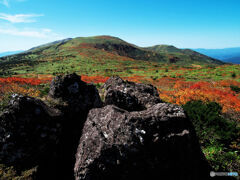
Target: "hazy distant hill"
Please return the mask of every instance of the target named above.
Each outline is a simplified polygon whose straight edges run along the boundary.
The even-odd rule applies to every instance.
[[[236,64],[240,64],[240,55],[239,57],[235,57],[224,59],[222,60],[225,62],[233,63]]]
[[[193,49],[198,52],[214,58],[219,59],[225,62],[228,62],[240,64],[240,59],[239,61],[240,53],[240,47],[235,47],[237,48],[232,48],[216,49]]]
[[[23,52],[24,51],[8,51],[10,52],[6,52],[0,53],[0,57],[8,56],[11,55]]]

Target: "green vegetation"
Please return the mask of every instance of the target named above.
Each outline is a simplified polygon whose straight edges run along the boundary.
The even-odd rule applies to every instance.
[[[16,169],[12,166],[9,167],[2,164],[0,164],[0,179],[3,180],[31,180],[35,179],[34,177],[37,170],[37,167],[31,168],[33,169],[26,170],[22,172],[19,174]]]
[[[206,104],[200,101],[193,101],[186,103],[183,107],[189,117],[193,123],[202,148],[205,155],[207,159],[215,170],[216,171],[238,171],[239,166],[240,162],[239,152],[234,147],[238,144],[240,143],[238,139],[240,130],[236,122],[232,122],[226,119],[221,116],[221,106],[215,102],[211,102]],[[231,145],[236,145],[232,147]]]
[[[157,45],[155,46],[154,46],[146,48],[145,49],[158,53],[164,54],[168,54],[170,64],[171,63],[175,63],[184,65],[188,64],[189,65],[196,63],[194,64],[219,64],[219,65],[223,64],[222,62],[206,56],[195,51],[188,49],[179,49],[173,46],[169,45]]]
[[[48,95],[49,91],[50,90],[49,85],[45,84],[46,85],[41,85],[43,86],[39,87],[40,93],[40,97],[43,97]]]
[[[189,53],[190,50],[181,50],[171,46],[166,46],[164,51],[160,51],[159,49],[147,48],[141,48],[114,37],[108,36],[98,36],[94,37],[69,39],[68,39],[47,44],[42,46],[36,47],[26,52],[6,57],[0,58],[0,76],[9,76],[21,74],[31,75],[32,74],[50,74],[55,75],[70,72],[76,72],[80,74],[90,74],[94,75],[99,74],[103,74],[107,71],[111,70],[114,74],[123,75],[128,74],[126,71],[130,69],[132,73],[138,75],[144,73],[141,71],[147,71],[154,68],[157,69],[162,66],[177,65],[175,66],[181,65],[193,67],[193,64],[201,66],[223,64],[220,62],[195,52]],[[148,76],[156,76],[156,74]],[[175,49],[174,51],[170,49]]]
[[[226,148],[222,145],[219,145],[213,142],[213,144],[211,144],[205,147],[202,147],[203,152],[211,166],[213,167],[215,171],[220,172],[238,172],[239,170],[240,159],[239,152]]]
[[[5,96],[4,94],[4,98],[0,100],[0,114],[8,104],[11,97],[11,95],[10,94],[6,94]]]
[[[232,85],[231,87],[230,85],[231,90],[237,93],[240,93],[240,87]]]
[[[234,71],[231,76],[233,77],[231,78],[236,78],[236,73]]]

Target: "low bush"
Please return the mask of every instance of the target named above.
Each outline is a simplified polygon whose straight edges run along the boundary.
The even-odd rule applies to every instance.
[[[237,86],[231,85],[230,87],[232,91],[237,92],[235,93],[240,93],[240,88]]]
[[[239,138],[238,140],[240,129],[237,124],[238,123],[224,118],[221,114],[221,106],[215,102],[205,103],[201,101],[191,101],[186,103],[183,107],[189,118],[191,119],[196,131],[197,136],[198,136],[201,147],[209,163],[215,171],[226,171],[230,172],[239,170],[240,161],[239,150]]]
[[[222,117],[220,113],[221,113],[222,108],[221,107],[218,103],[213,102],[207,103],[205,103],[201,101],[193,101],[185,104],[183,107],[189,117],[192,121],[194,125],[197,134],[199,138],[202,145],[206,145],[210,143],[210,140],[213,140],[221,144],[228,145],[238,137],[239,128],[237,128],[237,123],[235,122],[230,121]]]

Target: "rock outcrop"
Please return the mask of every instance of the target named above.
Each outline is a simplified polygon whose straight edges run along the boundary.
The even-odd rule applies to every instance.
[[[201,151],[199,146],[198,141],[191,123],[187,118],[182,110],[179,106],[163,103],[159,103],[143,111],[129,112],[112,105],[105,106],[104,108],[91,110],[85,124],[76,156],[75,173],[76,180],[106,180],[114,179],[118,180],[133,179],[138,179],[142,180],[149,179],[180,179],[189,180],[208,179],[209,173],[209,168]]]
[[[33,166],[38,166],[37,179],[74,179],[74,174],[73,170],[75,162],[75,155],[80,137],[82,128],[90,109],[94,108],[101,107],[102,103],[97,90],[93,85],[83,82],[79,76],[74,74],[63,76],[57,76],[51,83],[49,95],[50,103],[45,104],[40,100],[34,98],[15,95],[11,100],[8,107],[5,110],[0,116],[0,164],[13,165],[19,169],[20,171]]]
[[[75,175],[75,180],[107,180],[114,179],[118,180],[133,179],[143,180],[148,179],[174,179],[193,180],[208,179],[210,169],[201,150],[193,127],[190,120],[186,116],[182,108],[176,105],[161,103],[156,88],[150,85],[138,84],[123,81],[120,77],[113,77],[108,80],[103,87],[105,90],[105,104],[113,104],[100,108],[91,110],[85,123],[76,156]]]
[[[104,95],[105,99],[105,104],[109,105],[113,104],[123,109],[130,111],[138,111],[143,110],[150,107],[155,104],[162,102],[159,97],[159,95],[156,88],[153,86],[149,84],[139,84],[127,81],[122,80],[120,77],[116,76],[108,79],[108,80],[103,86],[103,87],[105,91]]]
[[[56,166],[55,161],[56,157],[57,145],[59,142],[62,129],[60,117],[62,116],[61,112],[56,109],[50,108],[43,102],[34,98],[18,95],[13,95],[8,107],[5,110],[0,116],[0,164],[3,163],[9,166],[14,166],[18,170],[22,170],[31,168],[35,166],[43,167],[44,169],[50,165],[53,170]]]
[[[80,180],[106,180],[114,179],[118,180],[137,179],[176,179],[193,180],[208,179],[210,169],[201,151],[192,123],[186,116],[182,108],[176,105],[163,103],[160,99],[156,88],[151,85],[138,84],[125,81],[118,77],[112,77],[103,86],[105,91],[103,104],[100,98],[98,91],[95,86],[81,81],[81,77],[75,74],[59,76],[52,81],[48,98],[46,102],[30,97],[18,95],[14,95],[5,109],[0,115],[0,162],[8,166],[13,166],[20,171],[37,166],[37,171],[33,179],[69,180],[73,179]]]
[[[99,95],[98,91],[94,85],[85,83],[86,82],[81,81],[81,77],[74,73],[75,74],[71,74],[63,76],[58,76],[55,78],[53,80],[50,87],[49,96],[53,101],[57,99],[57,103],[53,107],[60,109],[63,114],[62,119],[62,133],[61,133],[59,145],[57,153],[59,154],[59,158],[57,160],[57,168],[60,173],[56,172],[59,175],[57,179],[61,178],[68,179],[73,179],[74,175],[73,171],[75,162],[75,155],[78,145],[82,130],[83,125],[86,120],[89,110],[93,108],[97,108],[102,107],[102,102]]]
[[[81,112],[85,112],[92,108],[100,107],[102,106],[102,102],[99,96],[99,95],[98,91],[94,85],[85,83],[86,82],[81,81],[81,77],[74,73],[68,75],[62,76],[58,76],[55,78],[53,80],[50,87],[49,95],[51,98],[61,100],[61,102],[58,107],[64,105],[62,104],[66,104],[63,109],[63,110],[70,111],[74,114]]]

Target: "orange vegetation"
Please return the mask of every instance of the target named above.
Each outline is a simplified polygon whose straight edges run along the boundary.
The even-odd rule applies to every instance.
[[[7,94],[12,94],[16,93],[31,96],[36,97],[40,95],[40,91],[36,88],[36,86],[46,82],[46,80],[42,80],[34,78],[27,78],[13,77],[10,77],[6,78],[0,78],[0,100]]]
[[[196,82],[191,82],[177,81],[174,86],[174,89],[170,90],[163,90],[159,89],[160,98],[166,101],[171,103],[175,103],[179,105],[183,105],[187,103],[189,101],[196,100],[200,100],[206,102],[216,102],[220,104],[223,108],[222,112],[226,112],[230,110],[234,110],[238,112],[240,112],[240,101],[239,94],[231,90],[230,86],[233,85],[240,87],[240,83],[239,83],[235,81],[228,81],[206,82],[202,82],[204,81]]]
[[[110,77],[98,76],[90,76],[82,75],[81,78],[81,80],[86,82],[89,83],[105,83],[108,79]]]
[[[17,83],[22,84],[37,85],[44,83],[45,83],[45,80],[42,80],[34,78],[29,78],[13,77],[9,77],[5,78],[0,78],[0,83],[2,84]]]
[[[11,83],[7,84],[4,85],[2,83],[0,86],[0,101],[6,94],[10,95],[11,94],[16,94],[14,93],[19,94],[26,95],[34,97],[38,97],[40,95],[40,91],[34,88],[24,87],[23,88],[20,84],[14,83]]]
[[[210,82],[202,81],[196,82],[186,81],[182,78],[178,78],[164,77],[163,78],[154,80],[153,78],[149,78],[141,76],[134,75],[130,77],[123,77],[124,81],[125,80],[131,81],[139,83],[150,83],[158,88],[159,94],[161,99],[167,102],[174,103],[180,105],[185,105],[188,101],[197,100],[201,100],[205,102],[216,102],[220,104],[223,108],[223,112],[233,111],[240,112],[240,93],[234,92],[229,86],[235,86],[240,87],[240,82],[233,80],[212,81]],[[0,100],[5,93],[20,93],[25,95],[34,96],[34,97],[39,96],[40,93],[37,86],[43,83],[48,83],[52,78],[49,76],[42,76],[44,77],[32,78],[11,77],[5,78],[0,78]],[[84,81],[88,83],[105,83],[109,77],[105,77],[100,75],[92,76],[82,75],[81,78]]]

